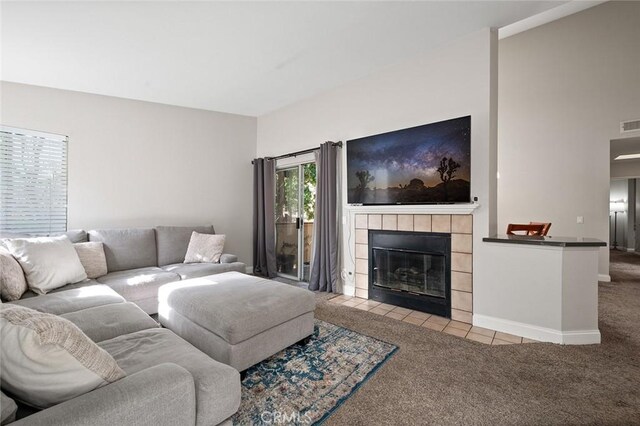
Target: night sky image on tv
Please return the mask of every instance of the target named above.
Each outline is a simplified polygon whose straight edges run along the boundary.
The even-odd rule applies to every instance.
[[[468,116],[347,141],[348,202],[352,204],[419,204],[465,202],[470,202],[470,147],[471,117]]]

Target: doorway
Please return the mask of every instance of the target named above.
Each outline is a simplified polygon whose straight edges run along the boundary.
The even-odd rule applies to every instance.
[[[316,193],[316,165],[314,161],[276,169],[275,221],[276,231],[276,261],[278,275],[289,279],[309,282],[310,266],[313,244]]]

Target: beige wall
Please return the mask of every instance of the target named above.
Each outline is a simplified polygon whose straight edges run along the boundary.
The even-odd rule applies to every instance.
[[[259,156],[277,155],[318,146],[326,140],[341,141],[467,115],[472,115],[472,196],[479,197],[480,206],[474,213],[474,285],[482,280],[489,271],[484,271],[481,263],[482,255],[481,238],[495,231],[495,112],[497,97],[497,59],[496,54],[497,42],[496,33],[487,29],[460,39],[411,61],[389,67],[385,70],[258,118],[257,152]],[[343,205],[342,269],[352,276],[345,284],[345,291],[354,291],[355,256],[350,247],[355,240],[350,231],[354,223],[348,223],[357,209],[346,210],[346,195],[343,187]],[[395,213],[397,208],[389,205],[384,212]],[[414,207],[410,213],[421,214],[420,207]]]
[[[243,262],[251,263],[251,245],[252,177],[250,161],[255,156],[256,118],[53,89],[3,82],[0,87],[2,95],[0,121],[3,125],[69,135],[69,228],[124,227],[135,226],[213,224],[218,232],[227,234],[226,251],[238,254]]]
[[[619,122],[640,117],[640,2],[609,2],[602,5],[502,40],[499,44],[499,87],[498,166],[500,177],[498,184],[498,228],[503,231],[509,222],[548,221],[553,223],[550,235],[589,236],[608,241],[609,225],[609,141],[620,137]],[[608,250],[602,248],[599,261],[599,274],[608,275]],[[584,216],[584,225],[577,224],[577,216]]]

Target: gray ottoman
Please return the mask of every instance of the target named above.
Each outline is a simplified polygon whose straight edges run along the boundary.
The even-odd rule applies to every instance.
[[[163,285],[159,289],[158,317],[162,325],[171,330],[216,360],[242,371],[287,347],[311,335],[314,329],[315,296],[312,292],[289,285],[235,272],[230,272],[186,280]]]

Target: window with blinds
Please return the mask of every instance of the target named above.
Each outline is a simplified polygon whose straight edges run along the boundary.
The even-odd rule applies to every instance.
[[[68,138],[65,136],[1,126],[0,131],[0,233],[11,233],[44,236],[67,231],[67,148]]]

